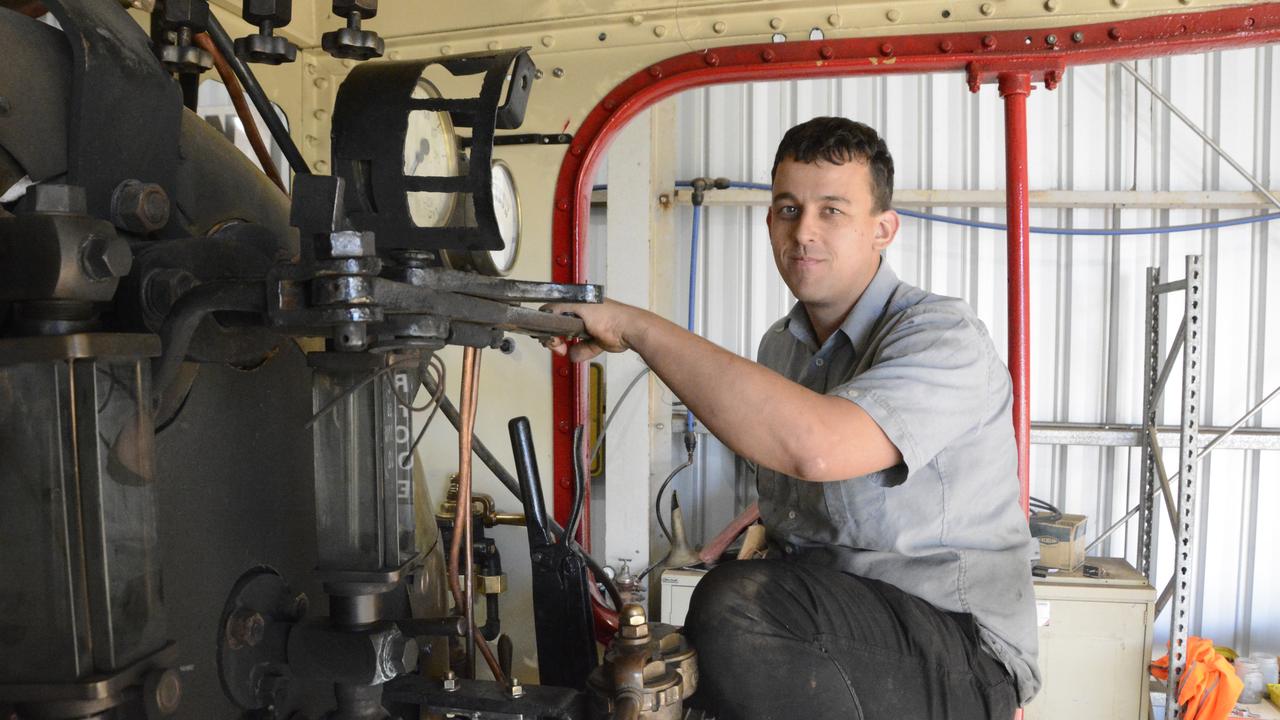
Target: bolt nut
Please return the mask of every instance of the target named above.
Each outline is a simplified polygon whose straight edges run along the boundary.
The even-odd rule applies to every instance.
[[[226,625],[225,634],[228,646],[232,649],[240,649],[246,647],[255,647],[261,642],[265,633],[265,621],[261,614],[248,608],[241,608],[234,613]]]
[[[283,27],[291,22],[291,16],[292,2],[283,0],[244,0],[242,16],[251,24],[258,25],[269,21],[276,27]]]
[[[624,606],[619,618],[622,625],[633,627],[644,625],[648,622],[643,608],[640,604],[630,603]]]
[[[167,316],[176,302],[187,292],[200,283],[189,271],[177,268],[158,268],[147,273],[142,282],[142,295],[146,311],[160,318]]]
[[[386,645],[386,674],[392,677],[414,672],[417,668],[420,651],[420,647],[415,638],[399,635]]]
[[[508,694],[510,698],[514,699],[522,697],[524,694],[523,688],[518,678],[511,676],[508,681]]]
[[[320,255],[330,258],[354,258],[367,257],[376,255],[376,249],[374,233],[365,231],[340,231],[331,233],[327,236],[327,240],[322,241],[318,250]]]
[[[289,685],[289,677],[280,674],[272,673],[261,677],[258,682],[256,692],[257,698],[266,704],[277,704],[287,694]]]
[[[373,17],[377,14],[378,6],[378,0],[333,0],[332,7],[335,15],[345,18],[350,16],[353,11],[358,12],[361,19],[368,19]]]
[[[167,225],[170,217],[171,203],[167,194],[161,186],[136,180],[126,180],[118,185],[112,195],[111,207],[113,224],[122,229],[137,234],[151,233]]]
[[[127,244],[115,237],[92,232],[82,242],[79,249],[79,264],[85,275],[92,281],[106,281],[127,275],[132,266],[132,253]]]
[[[452,671],[447,671],[443,677],[442,682],[443,690],[447,692],[456,692],[459,688],[458,680],[456,674]]]
[[[561,78],[564,77],[565,73],[564,69],[560,67],[557,67],[552,70],[552,75],[557,78]]]

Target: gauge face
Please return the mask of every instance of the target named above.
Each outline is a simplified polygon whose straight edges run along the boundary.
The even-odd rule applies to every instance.
[[[505,275],[510,271],[516,260],[521,231],[520,205],[513,177],[508,166],[500,160],[494,162],[491,169],[493,205],[498,228],[504,245],[502,249],[487,252],[494,274]]]
[[[458,152],[456,136],[448,113],[428,110],[414,110],[409,113],[405,138],[403,171],[406,176],[456,176],[458,172]],[[457,200],[456,193],[412,192],[407,194],[407,203],[413,223],[420,227],[440,227],[447,223]],[[416,99],[439,98],[441,93],[427,79],[420,79],[411,96]]]

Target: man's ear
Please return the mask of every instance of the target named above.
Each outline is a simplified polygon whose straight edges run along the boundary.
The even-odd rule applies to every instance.
[[[766,216],[765,220],[767,229],[771,231],[772,227],[772,217],[773,213],[772,206],[766,207]]]
[[[894,210],[890,209],[878,216],[873,247],[878,251],[882,251],[892,244],[900,227],[900,217]]]

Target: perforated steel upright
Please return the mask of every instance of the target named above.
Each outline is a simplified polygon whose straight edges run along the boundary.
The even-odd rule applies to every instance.
[[[1186,333],[1183,348],[1183,369],[1180,442],[1179,451],[1179,478],[1177,490],[1178,520],[1171,614],[1170,653],[1170,671],[1166,707],[1172,710],[1166,717],[1177,720],[1184,716],[1183,709],[1176,703],[1178,682],[1186,668],[1186,651],[1196,570],[1195,564],[1197,537],[1195,522],[1195,508],[1199,463],[1199,421],[1202,377],[1201,352],[1204,334],[1203,269],[1201,255],[1187,256],[1184,297]]]
[[[1158,378],[1160,374],[1160,295],[1158,291],[1160,268],[1149,267],[1146,276],[1144,379],[1143,419],[1144,429],[1157,426],[1158,406]],[[1144,439],[1142,446],[1143,480],[1140,501],[1140,534],[1137,557],[1137,570],[1154,584],[1151,555],[1154,521],[1154,496],[1157,471],[1155,453],[1150,443]]]

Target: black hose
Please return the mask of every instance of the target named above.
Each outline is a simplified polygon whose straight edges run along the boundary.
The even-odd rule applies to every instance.
[[[174,381],[190,347],[191,342],[202,321],[211,313],[221,311],[266,312],[266,292],[262,281],[215,281],[198,286],[181,295],[164,321],[159,334],[162,342],[162,355],[153,363],[153,404],[158,405]]]
[[[240,82],[245,93],[253,104],[294,172],[301,175],[312,173],[283,123],[250,69],[236,56],[233,41],[212,13],[209,16],[208,34]]]
[[[516,498],[523,503],[523,496],[517,481],[473,433],[472,448],[474,454]],[[600,564],[574,540],[570,538],[570,548],[579,556],[592,572],[597,581],[603,584],[616,610],[620,611],[623,605],[620,594],[612,580],[604,571]],[[443,392],[440,396],[439,408],[452,425],[460,431],[461,420],[457,409]],[[564,536],[564,529],[553,518],[547,517],[547,526],[556,536]],[[423,383],[429,393],[435,397],[437,388],[434,382],[424,376]]]
[[[573,502],[565,532],[560,541],[567,544],[570,539],[576,538],[583,513],[585,501],[586,489],[585,469],[582,454],[583,446],[584,429],[581,425],[574,429],[572,446],[573,450],[574,488],[575,492]]]

